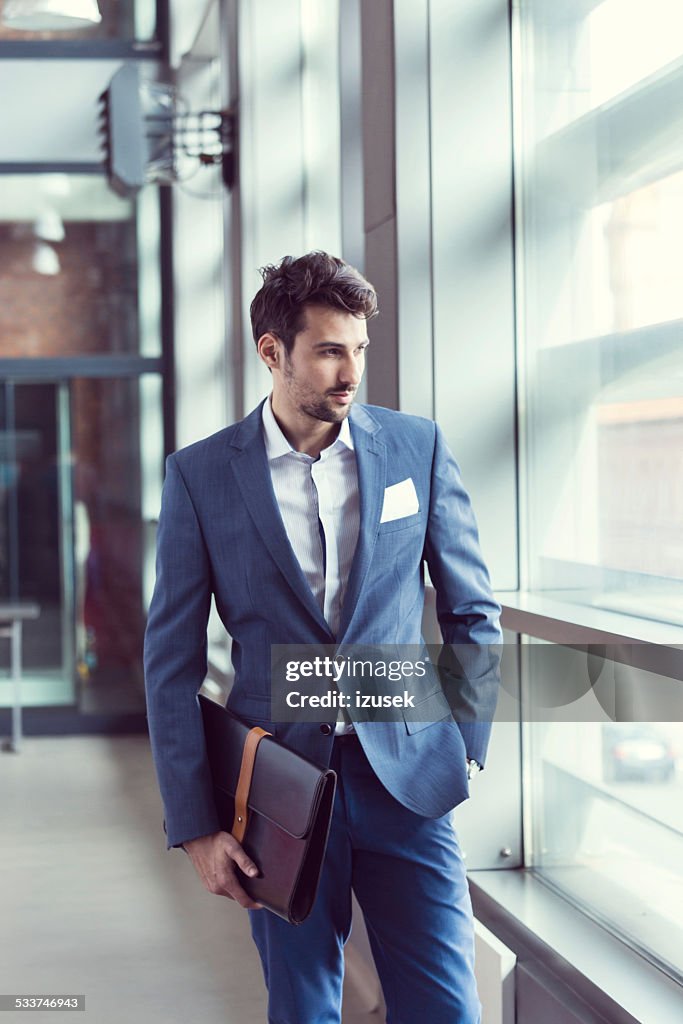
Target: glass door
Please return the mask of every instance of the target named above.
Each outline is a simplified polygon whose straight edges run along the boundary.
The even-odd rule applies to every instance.
[[[162,456],[161,377],[152,373],[136,377],[73,378],[65,381],[3,381],[0,390],[0,603],[29,602],[39,605],[39,618],[24,625],[22,702],[25,707],[72,706],[82,715],[141,714],[145,708],[142,660],[145,615],[154,575],[155,530],[161,484]],[[0,709],[11,705],[10,681],[0,687]],[[0,672],[9,680],[9,649],[0,649]]]
[[[71,484],[69,466],[70,435],[68,389],[64,382],[4,382],[0,387],[0,599],[3,603],[32,602],[40,607],[39,619],[24,624],[22,693],[25,706],[73,704],[76,700],[73,631],[73,551],[71,523]],[[3,644],[0,665],[4,674],[9,676],[9,650]],[[9,687],[1,687],[0,707],[10,704]]]
[[[161,206],[156,189],[144,188],[135,202],[115,195],[98,175],[37,174],[5,175],[0,200],[0,601],[31,601],[40,607],[39,619],[25,625],[23,699],[27,731],[100,731],[141,726],[145,708],[141,655],[145,617],[154,579],[154,544],[163,470],[163,386],[166,363],[162,341]],[[10,658],[0,642],[0,732],[10,698],[1,676]]]

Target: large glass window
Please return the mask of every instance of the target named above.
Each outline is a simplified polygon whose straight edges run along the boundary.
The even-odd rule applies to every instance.
[[[683,294],[679,280],[683,240],[683,10],[677,0],[658,0],[648,5],[632,0],[522,0],[516,6],[517,45],[515,75],[518,206],[517,291],[522,410],[521,437],[524,471],[521,508],[527,549],[521,565],[526,589],[596,609],[615,611],[672,624],[683,624]],[[526,725],[528,859],[535,873],[676,974],[683,972],[680,908],[683,903],[683,724],[642,705],[645,695],[680,693],[682,682],[615,658],[597,666],[610,677],[614,706],[601,704],[590,684],[577,707]],[[523,645],[526,695],[549,683],[535,642]]]
[[[585,604],[683,624],[683,292],[679,281],[683,239],[683,106],[683,12],[677,0],[657,0],[652,4],[619,0],[574,4],[565,0],[527,0],[519,7],[520,51],[517,67],[518,177],[520,184],[519,306],[525,392],[526,516],[529,545],[526,586]]]

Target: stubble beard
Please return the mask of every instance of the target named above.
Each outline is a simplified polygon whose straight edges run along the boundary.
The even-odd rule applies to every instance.
[[[351,402],[349,405],[337,408],[331,408],[326,404],[323,398],[314,403],[302,403],[300,406],[301,410],[309,416],[323,422],[332,423],[340,423],[347,417],[351,407]]]
[[[353,401],[346,406],[334,407],[327,403],[331,400],[326,396],[312,396],[305,386],[296,381],[289,360],[285,360],[284,372],[293,402],[302,413],[316,420],[328,423],[341,423],[349,414]]]

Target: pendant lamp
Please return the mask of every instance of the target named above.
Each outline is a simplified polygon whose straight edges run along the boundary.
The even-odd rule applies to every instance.
[[[33,229],[34,236],[38,239],[47,242],[60,242],[64,240],[65,236],[65,230],[63,222],[57,210],[53,208],[46,208],[40,214],[34,222]]]
[[[51,246],[44,242],[37,242],[34,248],[32,260],[32,266],[34,271],[39,274],[46,276],[55,276],[60,273],[61,267],[57,252]]]
[[[66,31],[88,28],[102,22],[97,0],[5,0],[2,6],[1,20],[4,25],[13,29],[32,31]]]

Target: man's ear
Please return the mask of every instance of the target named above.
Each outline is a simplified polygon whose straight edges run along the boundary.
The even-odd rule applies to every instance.
[[[283,343],[273,332],[266,332],[258,339],[257,346],[257,350],[260,358],[268,367],[271,370],[280,368],[284,349]]]

